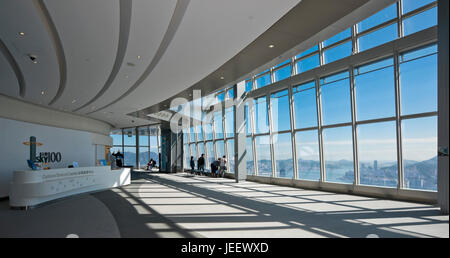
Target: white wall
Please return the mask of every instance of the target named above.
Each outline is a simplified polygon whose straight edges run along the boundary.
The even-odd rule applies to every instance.
[[[28,141],[30,136],[35,136],[37,142],[43,143],[43,146],[37,147],[36,152],[37,156],[41,152],[59,152],[63,155],[61,163],[50,163],[51,168],[59,168],[66,167],[74,161],[78,162],[80,166],[95,166],[95,145],[93,145],[93,138],[95,138],[95,134],[88,132],[76,130],[59,128],[24,122],[2,118],[0,118],[0,198],[5,197],[9,195],[9,187],[12,177],[13,170],[21,170],[28,169],[26,160],[29,159],[29,147],[22,143]]]

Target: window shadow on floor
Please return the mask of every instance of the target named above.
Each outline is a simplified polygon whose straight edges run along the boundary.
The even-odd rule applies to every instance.
[[[421,231],[416,231],[417,227],[435,227],[439,225],[448,225],[448,220],[435,220],[434,217],[439,217],[439,211],[431,206],[401,202],[392,202],[398,204],[383,208],[381,204],[384,200],[373,198],[345,195],[252,183],[237,184],[230,180],[204,177],[187,177],[180,175],[145,174],[134,180],[132,185],[100,193],[93,194],[108,206],[117,221],[122,237],[239,237],[342,237],[363,238],[369,236],[378,236],[383,238],[432,237],[436,235]]]

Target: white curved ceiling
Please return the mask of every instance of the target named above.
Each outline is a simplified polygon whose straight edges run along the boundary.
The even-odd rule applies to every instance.
[[[207,76],[248,45],[298,3],[300,0],[273,1],[269,0],[191,0],[114,0],[31,0],[0,0],[0,38],[14,60],[10,60],[0,53],[0,93],[9,96],[56,109],[69,111],[101,120],[119,127],[132,125],[131,120],[136,120],[136,124],[149,122],[130,117],[125,114],[155,104],[183,90]],[[156,65],[147,76],[143,76],[161,46],[170,24],[177,19],[179,23]],[[17,75],[11,66],[14,61],[23,74],[25,85],[25,95],[21,99]],[[188,6],[179,17],[173,17],[177,4]],[[36,55],[38,62],[34,63],[29,59],[28,54]],[[134,84],[136,89],[124,96]],[[142,83],[135,85],[139,78],[143,79]]]
[[[23,100],[55,109],[65,110],[104,121],[119,127],[147,124],[148,121],[125,115],[156,104],[188,88],[215,71],[256,39],[300,2],[300,0],[286,0],[280,1],[264,0],[77,0],[0,0],[0,38],[22,72],[26,87]],[[20,98],[17,75],[11,67],[12,61],[8,59],[2,51],[0,55],[0,94]],[[38,55],[38,64],[32,63],[27,54]],[[18,34],[24,32],[24,37]]]

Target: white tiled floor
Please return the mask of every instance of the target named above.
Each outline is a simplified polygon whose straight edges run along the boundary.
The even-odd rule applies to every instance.
[[[440,216],[438,208],[428,205],[324,192],[246,182],[235,184],[235,180],[203,177],[189,177],[185,174],[168,175],[160,174],[146,180],[147,184],[142,184],[138,192],[134,191],[134,195],[147,205],[182,228],[199,234],[206,237],[235,237],[240,238],[269,237],[366,237],[371,234],[381,237],[449,237],[448,222],[449,216]],[[123,190],[128,191],[126,186]]]
[[[248,182],[237,183],[229,179],[201,177],[191,177],[185,174],[156,174],[134,181],[132,185],[98,193],[70,198],[37,209],[30,212],[9,210],[7,201],[0,202],[0,236],[5,237],[33,236],[37,237],[46,236],[65,237],[65,234],[78,233],[82,237],[205,237],[232,238],[327,238],[364,238],[370,235],[383,238],[400,237],[449,237],[449,216],[440,216],[438,208],[428,205],[309,190]],[[89,223],[84,222],[86,216],[89,216]],[[61,221],[67,223],[62,226]]]

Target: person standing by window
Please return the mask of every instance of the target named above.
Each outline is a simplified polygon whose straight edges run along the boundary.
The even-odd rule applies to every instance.
[[[223,156],[222,159],[218,159],[220,160],[220,168],[219,175],[223,178],[225,174],[225,172],[227,169],[226,164],[227,166],[227,163],[226,156]]]
[[[192,155],[190,161],[191,173],[194,173],[195,171],[195,163],[194,158]]]
[[[204,155],[206,154],[202,154],[200,158],[198,159],[197,163],[199,172],[202,173],[206,172],[205,171],[205,160]]]
[[[120,150],[115,154],[112,155],[116,157],[116,163],[117,167],[120,167],[118,168],[122,167],[123,163],[122,161],[124,157],[124,155],[120,153]]]

